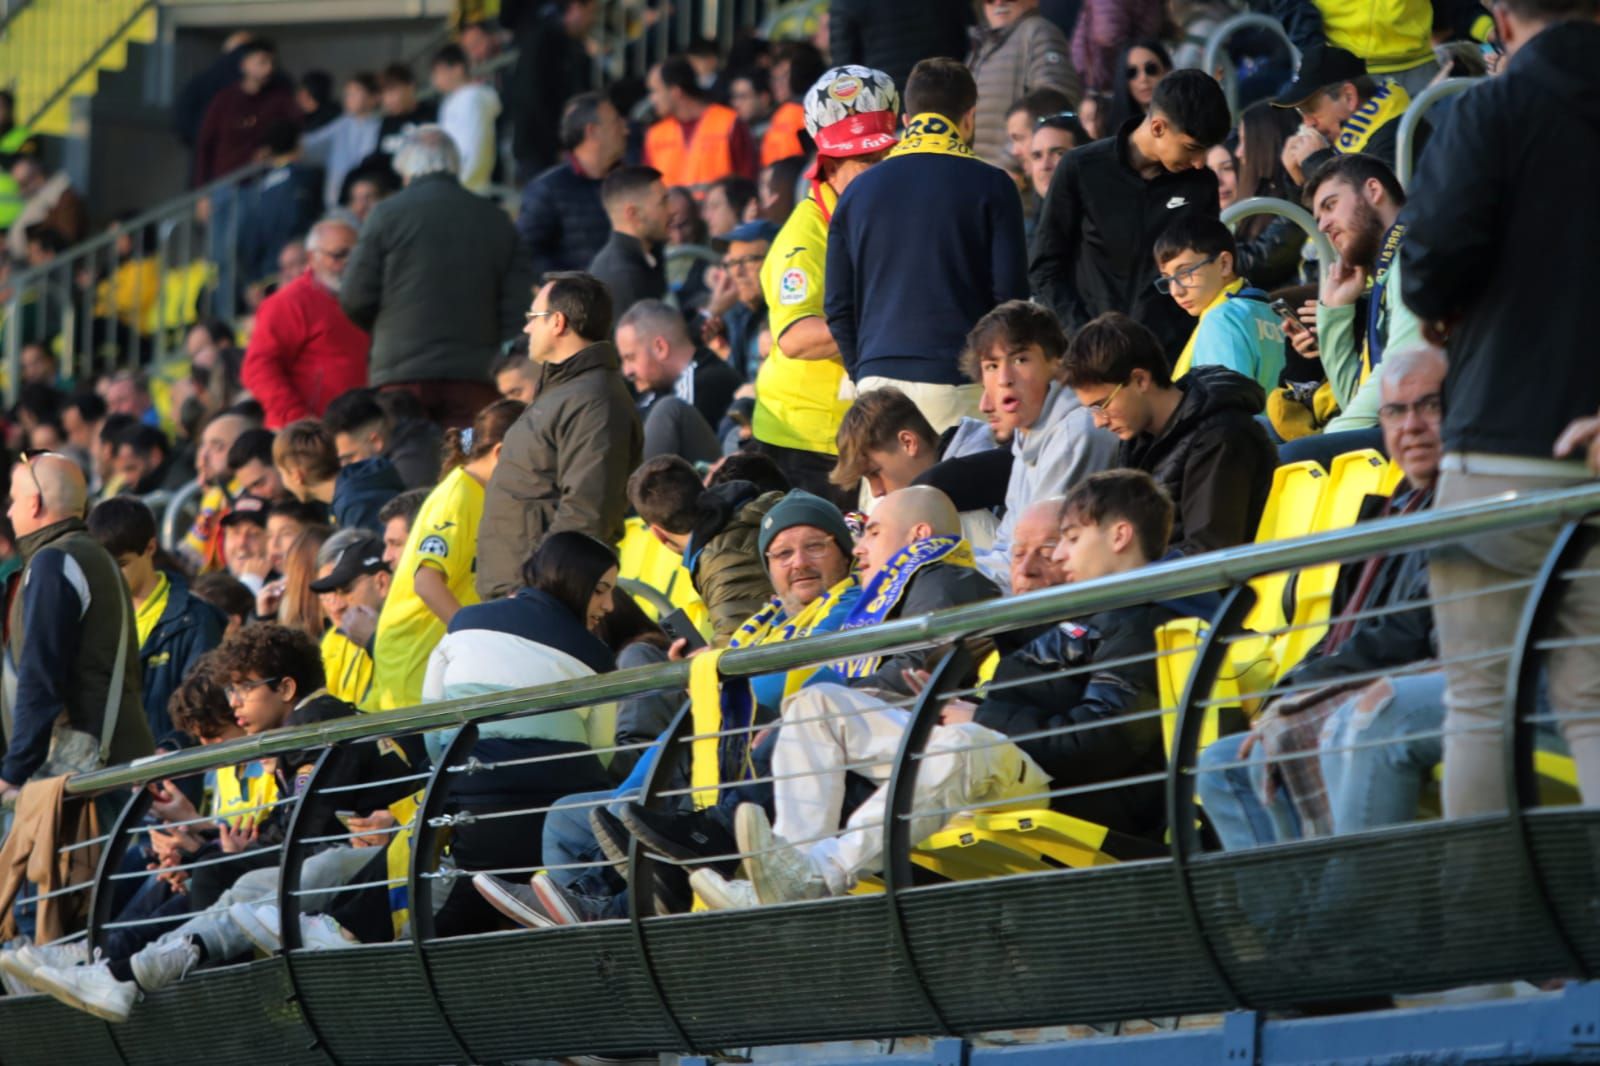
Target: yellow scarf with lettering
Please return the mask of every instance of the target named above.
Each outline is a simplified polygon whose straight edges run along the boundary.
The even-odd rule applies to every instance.
[[[1200,331],[1200,325],[1206,316],[1225,303],[1229,296],[1242,290],[1245,285],[1245,278],[1238,278],[1218,292],[1217,296],[1203,309],[1174,367],[1171,377],[1175,381],[1186,375],[1191,368],[1196,340]]]
[[[890,151],[889,158],[912,154],[935,154],[964,156],[973,159],[977,158],[973,150],[962,138],[953,123],[937,113],[921,113],[911,118],[898,145]]]
[[[1400,84],[1391,81],[1383,84],[1374,96],[1362,104],[1345,122],[1334,145],[1335,151],[1341,154],[1353,154],[1363,152],[1373,133],[1388,122],[1398,120],[1410,104],[1409,94]]]

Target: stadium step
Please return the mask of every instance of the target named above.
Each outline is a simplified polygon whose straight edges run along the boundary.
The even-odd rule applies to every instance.
[[[126,64],[129,44],[154,42],[157,34],[158,6],[153,0],[33,0],[16,8],[0,28],[0,67],[15,92],[18,120],[38,133],[60,137],[68,133],[72,98],[92,94],[98,89],[100,72],[119,70]]]

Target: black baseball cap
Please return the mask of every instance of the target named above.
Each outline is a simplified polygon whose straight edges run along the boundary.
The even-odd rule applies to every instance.
[[[267,500],[251,495],[240,495],[232,504],[230,511],[220,520],[220,525],[225,528],[231,525],[243,522],[250,522],[263,528],[267,526],[268,513],[270,505]]]
[[[1272,101],[1274,106],[1285,108],[1297,108],[1312,98],[1319,90],[1367,76],[1368,72],[1364,61],[1349,51],[1335,46],[1327,45],[1304,53],[1296,78]]]
[[[381,538],[369,532],[362,531],[362,535],[349,541],[337,555],[332,570],[325,576],[312,581],[309,586],[312,591],[318,593],[330,592],[345,588],[362,575],[373,574],[387,570],[387,565],[383,561],[384,544]]]

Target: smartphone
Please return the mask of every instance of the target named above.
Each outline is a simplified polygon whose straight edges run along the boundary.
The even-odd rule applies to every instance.
[[[336,818],[347,831],[353,831],[349,823],[351,819],[358,817],[357,811],[349,810],[337,810],[334,812]]]
[[[693,651],[706,646],[707,642],[690,619],[684,609],[680,608],[659,619],[659,625],[672,641],[683,639],[687,641],[687,651]]]
[[[1289,332],[1303,332],[1306,328],[1292,307],[1282,298],[1271,300],[1270,307],[1283,321],[1285,330]]]

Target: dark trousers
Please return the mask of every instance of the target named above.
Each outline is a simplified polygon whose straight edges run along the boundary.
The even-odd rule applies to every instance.
[[[837,463],[833,455],[790,448],[758,441],[756,445],[759,451],[769,456],[789,480],[791,488],[802,489],[832,502],[844,512],[859,510],[859,490],[856,484],[842,488],[831,483],[827,477]]]
[[[461,380],[429,380],[425,381],[393,382],[379,386],[379,391],[406,391],[418,401],[427,419],[446,428],[466,428],[471,426],[478,412],[500,397],[496,389],[489,383]]]

